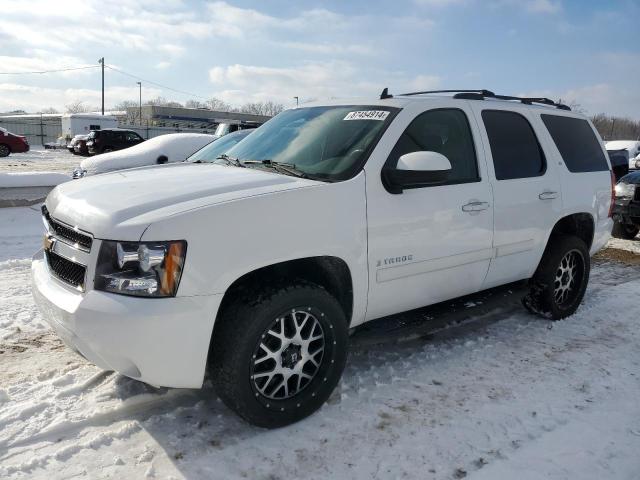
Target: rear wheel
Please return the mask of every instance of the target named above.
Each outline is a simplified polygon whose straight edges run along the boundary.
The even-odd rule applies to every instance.
[[[5,144],[0,144],[0,157],[8,157],[11,152],[11,151],[10,147]]]
[[[348,338],[347,322],[341,306],[323,287],[299,280],[292,285],[255,291],[249,296],[239,296],[230,302],[217,320],[210,357],[210,373],[216,391],[225,404],[247,421],[255,425],[268,428],[282,427],[300,420],[315,412],[327,400],[340,378],[346,362]]]
[[[632,224],[625,224],[615,221],[612,232],[612,236],[622,239],[633,239],[637,236],[640,231],[640,227]]]
[[[530,283],[530,291],[523,300],[523,304],[529,311],[554,320],[561,319],[571,315],[576,311],[584,296],[588,282],[590,270],[590,259],[587,246],[581,239],[571,236],[552,236],[550,239],[542,259]]]

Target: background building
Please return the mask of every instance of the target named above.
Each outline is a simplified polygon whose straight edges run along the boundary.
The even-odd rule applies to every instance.
[[[115,116],[118,120],[118,127],[134,130],[146,139],[167,133],[180,132],[192,132],[213,134],[217,126],[222,123],[229,124],[262,124],[272,117],[268,116],[242,113],[180,107],[142,105],[142,120],[140,121],[140,107],[130,107],[125,111],[105,112],[105,115]],[[62,117],[69,114],[56,113],[58,114],[18,114],[0,115],[0,127],[18,135],[26,136],[31,145],[43,145],[49,142],[54,142],[63,135],[62,122]],[[78,116],[83,115],[100,115],[99,111],[85,114],[73,114]]]

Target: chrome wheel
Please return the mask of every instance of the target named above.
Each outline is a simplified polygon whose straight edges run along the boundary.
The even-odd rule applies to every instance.
[[[290,398],[296,395],[301,391],[313,380],[321,365],[325,348],[325,336],[321,324],[309,308],[307,311],[294,309],[290,312],[276,319],[262,336],[252,358],[252,367],[251,378],[254,387],[257,392],[267,398],[277,400],[282,400]]]
[[[554,284],[554,300],[559,307],[563,307],[573,301],[579,290],[581,285],[584,268],[582,254],[576,250],[571,250],[563,257],[556,272]]]

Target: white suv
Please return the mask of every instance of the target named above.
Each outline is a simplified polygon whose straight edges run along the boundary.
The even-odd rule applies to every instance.
[[[154,385],[200,388],[207,369],[222,401],[248,421],[267,428],[285,425],[311,414],[326,401],[341,376],[346,361],[350,329],[371,320],[517,281],[529,280],[530,292],[523,301],[527,308],[555,320],[574,313],[587,287],[591,256],[607,242],[612,228],[610,214],[613,192],[610,167],[602,142],[588,119],[548,100],[496,96],[489,91],[423,92],[392,97],[385,90],[379,99],[330,102],[288,110],[278,115],[215,161],[147,167],[91,177],[60,185],[50,193],[42,210],[48,229],[43,248],[33,259],[34,296],[44,315],[65,342],[95,364]]]

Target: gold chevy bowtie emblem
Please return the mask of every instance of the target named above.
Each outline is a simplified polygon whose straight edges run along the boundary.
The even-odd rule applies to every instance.
[[[55,239],[51,236],[46,234],[43,240],[43,246],[45,251],[50,251],[52,250],[55,243]]]

